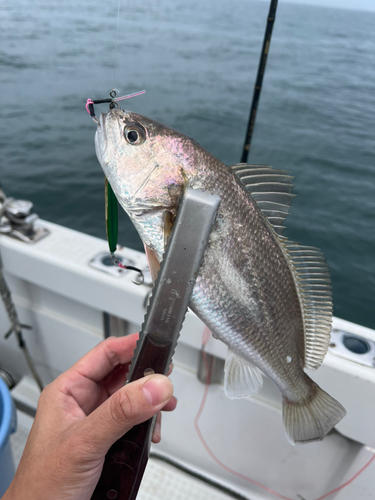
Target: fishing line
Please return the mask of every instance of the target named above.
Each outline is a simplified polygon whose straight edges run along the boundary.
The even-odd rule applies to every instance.
[[[350,479],[342,485],[338,487],[326,494],[322,496],[315,500],[322,500],[335,493],[352,483],[374,460],[375,458],[375,453],[368,462]]]
[[[199,426],[199,421],[201,417],[207,400],[209,389],[213,358],[212,358],[210,363],[208,363],[205,348],[210,338],[211,334],[208,328],[205,327],[202,338],[202,354],[207,376],[205,388],[199,409],[194,420],[194,426],[198,436],[204,447],[209,455],[221,468],[235,476],[252,484],[283,500],[295,500],[281,494],[254,480],[247,476],[232,469],[227,466],[217,458],[205,440]],[[375,453],[366,464],[350,479],[346,482],[322,496],[315,500],[322,500],[351,484],[375,459]]]
[[[120,8],[121,0],[118,0],[117,22],[116,37],[115,42],[115,46],[114,65],[113,84],[113,89],[115,89],[115,78],[116,74],[117,58],[118,39],[119,25]]]

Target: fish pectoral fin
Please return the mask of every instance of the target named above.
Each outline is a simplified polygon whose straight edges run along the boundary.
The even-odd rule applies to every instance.
[[[156,280],[158,273],[160,269],[160,265],[158,257],[156,251],[146,245],[144,245],[146,255],[151,275],[153,282]]]
[[[260,390],[263,384],[263,378],[260,370],[256,367],[251,365],[228,349],[227,357],[224,369],[224,390],[227,397],[231,399],[244,398],[257,394]]]

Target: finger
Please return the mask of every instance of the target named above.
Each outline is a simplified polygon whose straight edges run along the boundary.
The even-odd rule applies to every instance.
[[[109,396],[111,395],[123,386],[126,382],[127,375],[129,371],[129,363],[117,366],[113,371],[113,372],[106,377],[103,382],[107,392]],[[168,407],[163,408],[163,411],[173,411],[177,404],[177,399],[173,396],[167,406]],[[170,366],[169,371],[167,375],[169,376],[173,369],[173,362]],[[101,400],[100,404],[103,402]]]
[[[129,370],[130,363],[126,363],[125,365],[119,365],[110,373],[104,378],[102,382],[106,388],[109,395],[111,395],[124,385],[126,381],[126,376]],[[173,362],[169,365],[169,369],[167,375],[168,377],[172,373],[174,366]]]
[[[93,386],[92,390],[87,390],[82,393],[80,391],[76,395],[73,390],[71,392],[77,403],[82,409],[86,415],[90,414],[93,411],[109,398],[113,394],[122,387],[124,386],[129,368],[129,364],[124,365],[119,365],[100,383],[89,381]]]
[[[111,377],[110,377],[105,381],[104,386],[107,393],[107,397],[113,394],[122,387],[123,387],[126,381],[127,374],[129,370],[129,364],[124,365],[119,365],[115,370]]]
[[[133,355],[139,335],[136,333],[131,335],[123,337],[111,337],[100,343],[74,364],[66,373],[68,375],[78,374],[95,382],[99,382],[111,372],[117,365],[129,363]]]
[[[158,412],[154,428],[152,438],[152,442],[156,444],[160,442],[161,440],[161,421],[162,417],[161,412]]]
[[[78,430],[80,437],[89,449],[91,456],[98,457],[104,456],[112,444],[116,441],[135,425],[147,420],[167,405],[173,394],[173,384],[165,375],[153,374],[128,384],[116,392],[100,406],[81,422]]]
[[[103,398],[97,406],[103,403],[107,398],[113,394],[122,387],[123,387],[126,381],[127,376],[129,368],[128,364],[123,366],[119,367],[118,371],[107,381],[105,386],[108,396]],[[172,411],[176,408],[177,404],[177,399],[173,396],[166,406],[162,408],[162,411]]]
[[[177,405],[177,399],[173,396],[170,400],[162,409],[162,411],[171,411],[175,410],[175,409]]]

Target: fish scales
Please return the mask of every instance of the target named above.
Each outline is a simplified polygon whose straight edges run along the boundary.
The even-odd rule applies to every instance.
[[[181,197],[187,186],[206,190],[219,195],[221,199],[218,215],[193,290],[190,307],[209,328],[214,336],[225,343],[229,349],[226,363],[224,388],[228,398],[247,397],[261,390],[263,373],[272,380],[283,396],[283,419],[287,437],[291,443],[306,442],[322,439],[345,414],[344,408],[312,381],[304,371],[305,367],[315,369],[321,364],[328,346],[332,312],[329,272],[321,252],[313,247],[304,247],[279,236],[278,228],[269,221],[276,221],[279,226],[287,214],[291,198],[291,178],[287,172],[263,166],[226,166],[192,139],[160,123],[135,113],[119,110],[113,110],[101,116],[96,135],[96,152],[105,174],[119,202],[130,217],[143,241],[153,277],[157,272]]]
[[[290,401],[299,400],[305,387],[303,374],[304,356],[304,334],[301,310],[292,275],[283,253],[260,211],[249,197],[247,193],[224,164],[219,164],[217,159],[208,154],[200,160],[204,166],[213,163],[213,175],[204,175],[204,181],[199,181],[197,185],[221,196],[219,215],[224,223],[220,223],[215,227],[194,288],[191,303],[192,308],[212,330],[215,336],[231,347],[239,356],[248,356],[263,371],[268,374]],[[287,355],[293,358],[287,370],[285,363]],[[285,379],[290,379],[287,391],[285,387]],[[236,287],[239,281],[242,286],[242,292]],[[224,238],[220,238],[220,232],[227,232]],[[297,385],[297,393],[291,389]],[[254,304],[254,308],[249,308],[249,304]]]

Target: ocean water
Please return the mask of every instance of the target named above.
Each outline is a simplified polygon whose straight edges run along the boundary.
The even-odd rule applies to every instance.
[[[103,175],[94,152],[95,127],[85,109],[86,98],[105,98],[114,85],[124,94],[146,88],[147,94],[127,102],[127,108],[160,120],[194,138],[226,164],[235,164],[240,159],[269,3],[264,1],[238,0],[233,4],[223,0],[144,0],[138,3],[121,0],[117,49],[117,68],[114,76],[117,15],[117,1],[79,0],[3,0],[0,7],[0,182],[8,196],[33,200],[36,212],[43,218],[105,239]],[[375,13],[288,4],[280,0],[260,103],[249,162],[268,164],[291,171],[295,177],[296,195],[285,235],[295,241],[320,247],[328,259],[333,279],[334,315],[375,328],[375,112]],[[124,213],[120,218],[120,243],[140,250],[143,245]]]

